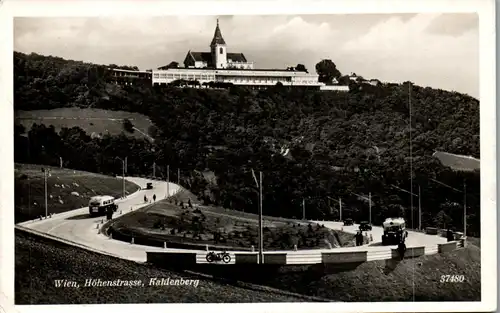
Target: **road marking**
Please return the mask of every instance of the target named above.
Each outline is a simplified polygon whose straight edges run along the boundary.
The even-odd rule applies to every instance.
[[[65,222],[58,224],[48,230],[46,233],[49,234],[55,229],[64,225],[72,221],[65,221]]]

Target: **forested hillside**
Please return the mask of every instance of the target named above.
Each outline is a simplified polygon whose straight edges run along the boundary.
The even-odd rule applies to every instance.
[[[181,168],[182,183],[207,200],[238,210],[257,211],[257,195],[250,169],[264,172],[264,214],[302,218],[302,200],[305,199],[307,218],[338,218],[338,205],[334,199],[342,198],[344,217],[368,220],[368,203],[355,195],[372,195],[372,221],[377,224],[390,215],[404,214],[410,222],[410,195],[396,188],[410,190],[410,141],[409,102],[412,107],[411,129],[415,194],[420,185],[424,227],[452,225],[458,229],[463,227],[463,194],[436,183],[433,178],[461,191],[465,177],[467,183],[468,229],[476,235],[479,231],[479,173],[456,172],[442,166],[432,154],[436,150],[479,157],[479,101],[467,95],[416,86],[409,83],[374,86],[363,84],[351,84],[349,93],[290,90],[278,85],[257,93],[236,86],[226,90],[162,87],[140,85],[120,87],[106,83],[107,67],[32,54],[14,53],[15,110],[32,110],[74,106],[136,112],[147,115],[155,125],[155,143],[123,136],[92,138],[79,129],[63,129],[58,135],[54,129],[38,126],[30,131],[27,140],[21,127],[16,128],[16,161],[57,164],[61,155],[69,167],[99,172],[120,172],[121,163],[114,158],[128,156],[128,174],[151,172],[153,161],[158,165],[158,173],[165,173],[166,164],[173,170],[171,176],[175,179],[177,168]],[[201,173],[215,172],[216,182],[207,181]],[[414,227],[419,222],[415,208]],[[415,197],[413,201],[416,209],[419,199]]]

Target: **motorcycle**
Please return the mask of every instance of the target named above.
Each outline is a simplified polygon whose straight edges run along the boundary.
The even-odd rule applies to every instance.
[[[212,251],[206,255],[206,260],[210,263],[217,261],[221,261],[221,260],[225,263],[229,263],[231,260],[230,254],[225,251],[224,251],[220,253],[216,253]]]

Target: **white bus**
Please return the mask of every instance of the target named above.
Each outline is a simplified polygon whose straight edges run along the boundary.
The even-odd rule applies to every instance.
[[[89,212],[90,216],[98,215],[102,215],[106,213],[107,209],[111,207],[115,213],[118,207],[115,203],[115,199],[113,198],[115,197],[103,195],[105,196],[95,196],[90,199],[89,204]]]

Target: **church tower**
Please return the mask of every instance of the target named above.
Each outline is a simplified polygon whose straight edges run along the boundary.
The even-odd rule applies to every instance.
[[[219,21],[217,18],[217,25],[215,31],[214,36],[210,45],[213,65],[216,68],[225,68],[227,65],[227,49],[226,44],[222,36],[219,26]]]

